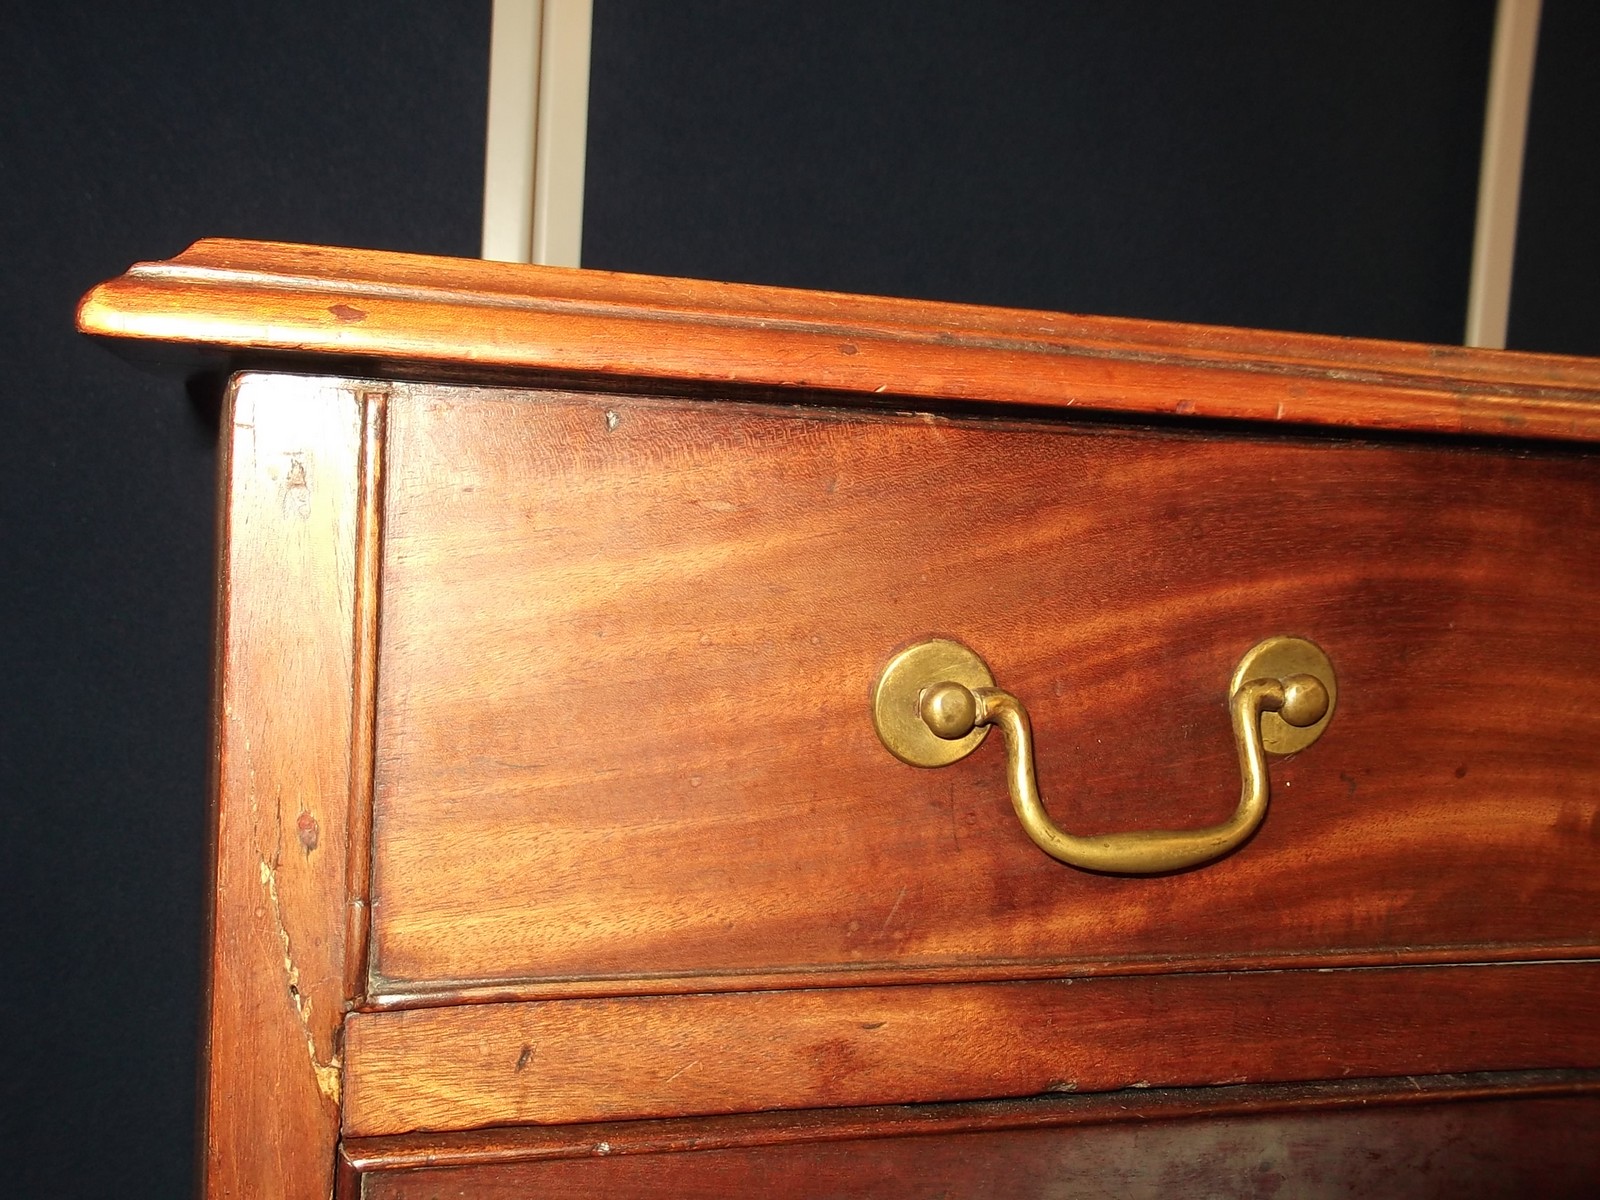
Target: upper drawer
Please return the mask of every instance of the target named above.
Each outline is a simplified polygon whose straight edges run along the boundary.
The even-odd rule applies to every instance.
[[[372,888],[371,993],[379,1003],[427,992],[545,995],[1266,965],[1314,954],[1349,963],[1588,955],[1600,938],[1600,640],[1590,636],[1600,587],[1600,463],[1588,456],[1095,427],[531,392],[397,385],[388,415]],[[1226,696],[1240,654],[1268,634],[1303,634],[1326,650],[1338,674],[1338,708],[1325,736],[1302,754],[1272,761],[1270,813],[1248,845],[1211,865],[1147,878],[1085,873],[1054,861],[1032,845],[1012,814],[998,735],[958,765],[924,771],[891,758],[873,730],[870,691],[894,651],[933,633],[969,644],[1031,709],[1044,799],[1058,824],[1079,832],[1204,825],[1228,816],[1240,790]]]

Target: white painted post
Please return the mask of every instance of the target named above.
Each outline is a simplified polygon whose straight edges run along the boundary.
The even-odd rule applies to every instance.
[[[492,24],[482,250],[484,259],[578,266],[581,256],[592,0],[495,0]]]
[[[481,257],[493,261],[529,262],[532,240],[536,118],[538,98],[541,20],[543,5],[540,0],[494,0],[492,16]]]
[[[532,262],[577,267],[581,260],[592,17],[592,0],[545,0],[541,48],[538,123],[532,238]]]
[[[1468,346],[1503,349],[1506,343],[1525,142],[1537,46],[1541,0],[1499,0],[1487,98],[1465,341]]]

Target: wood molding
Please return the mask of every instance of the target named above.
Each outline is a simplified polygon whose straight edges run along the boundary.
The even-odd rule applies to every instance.
[[[78,311],[79,328],[190,363],[218,353],[231,363],[286,361],[301,370],[334,363],[374,375],[478,380],[587,377],[614,388],[635,380],[659,389],[696,384],[826,396],[827,401],[887,404],[908,400],[972,407],[985,405],[1392,431],[1580,441],[1600,441],[1600,363],[1572,358],[1056,314],[377,252],[207,239],[168,262],[140,264],[88,293]]]
[[[1201,973],[1503,964],[1508,965],[1600,959],[1600,944],[1559,944],[1467,945],[1243,955],[1148,956],[1119,959],[997,960],[941,967],[872,964],[857,968],[802,967],[779,972],[650,974],[564,979],[511,979],[495,982],[442,981],[401,988],[381,978],[363,981],[362,1010],[372,1012],[469,1004],[489,1004],[633,996],[652,996],[822,988],[957,984],[1116,976],[1125,977]]]

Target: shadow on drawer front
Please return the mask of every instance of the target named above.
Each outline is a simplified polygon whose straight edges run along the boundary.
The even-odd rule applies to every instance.
[[[1017,1102],[829,1111],[676,1122],[642,1122],[346,1141],[343,1152],[353,1174],[364,1176],[366,1200],[444,1197],[721,1196],[750,1194],[846,1197],[1051,1197],[1114,1194],[1131,1197],[1292,1195],[1296,1197],[1487,1196],[1588,1196],[1600,1165],[1600,1102],[1591,1073],[1581,1083],[1535,1072],[1509,1076],[1459,1076],[1433,1081],[1375,1080],[1292,1089],[1251,1087],[1135,1092]]]

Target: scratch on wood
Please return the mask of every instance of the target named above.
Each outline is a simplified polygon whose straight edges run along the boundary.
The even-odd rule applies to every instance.
[[[700,1060],[694,1060],[677,1070],[663,1081],[665,1083],[670,1083],[690,1069],[699,1065]]]
[[[251,414],[252,420],[241,420],[237,414],[234,423],[234,430],[244,430],[248,432],[248,448],[242,456],[243,461],[253,467],[256,461],[256,426],[253,420],[253,411]],[[239,440],[236,435],[235,442],[236,452],[239,444]]]
[[[953,782],[948,785],[947,792],[949,818],[952,843],[956,851],[960,853],[961,847],[959,832],[959,823],[956,808],[956,802],[955,786]]]
[[[887,931],[903,900],[908,889],[908,885],[903,884],[880,930],[880,934]]]
[[[310,1024],[312,1001],[302,994],[299,985],[299,972],[294,962],[289,935],[283,917],[275,867],[258,854],[260,880],[266,892],[274,925],[282,946],[288,993],[306,1042],[309,1059],[319,1090],[327,1100],[337,1104],[340,1098],[340,1056],[334,1055],[330,1063],[324,1064],[319,1058]]]

